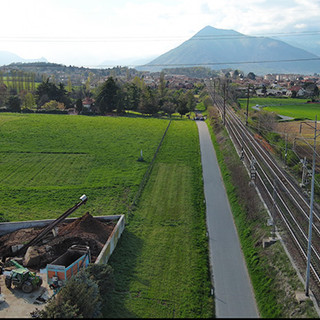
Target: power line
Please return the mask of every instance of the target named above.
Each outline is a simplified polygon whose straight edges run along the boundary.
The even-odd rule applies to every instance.
[[[185,40],[186,36],[111,36],[107,37],[103,36],[89,36],[85,37],[63,36],[41,36],[37,35],[29,36],[0,36],[0,41],[6,41],[13,42],[17,41],[22,42],[120,42],[127,41],[132,42],[141,41],[145,42],[162,41],[170,41],[183,40],[187,41],[190,40],[194,41],[213,40],[233,40],[246,38],[269,37],[282,36],[280,37],[301,36],[320,35],[320,31],[306,31],[304,32],[289,32],[271,33],[251,35],[247,35],[239,33],[227,35],[226,34],[206,35],[196,35],[192,37],[187,40]]]
[[[167,63],[159,64],[149,63],[141,65],[142,64],[126,64],[127,66],[134,67],[142,67],[146,68],[151,67],[202,67],[218,65],[226,65],[224,66],[230,65],[251,64],[273,63],[294,62],[315,61],[319,61],[320,57],[316,57],[318,58],[306,58],[294,59],[272,60],[248,61],[233,61],[219,62],[197,63]],[[103,67],[112,67],[115,65],[103,65]],[[54,67],[56,66],[51,66]]]
[[[221,65],[242,64],[255,64],[260,63],[258,64],[265,63],[273,63],[294,62],[315,61],[320,61],[320,57],[316,57],[318,58],[302,58],[296,59],[270,60],[250,61],[234,61],[218,62],[198,63],[187,63],[159,64],[147,64],[147,67],[158,67],[173,66],[180,67],[193,66],[191,67],[198,66],[204,66]]]

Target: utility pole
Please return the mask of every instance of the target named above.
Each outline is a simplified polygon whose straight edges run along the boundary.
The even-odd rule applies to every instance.
[[[248,84],[247,95],[247,99],[246,114],[246,120],[245,124],[247,127],[248,123],[248,116],[249,102],[249,98],[250,84]]]
[[[313,211],[314,193],[315,168],[316,150],[316,139],[318,135],[317,134],[317,116],[315,116],[315,120],[314,127],[312,127],[309,123],[305,122],[307,125],[311,126],[314,130],[314,141],[313,152],[312,171],[311,192],[310,204],[309,225],[308,247],[307,250],[307,260],[306,279],[306,290],[305,292],[306,296],[309,296],[309,292],[310,272],[311,250],[312,230]],[[302,122],[300,125],[300,131],[301,133],[301,128]]]
[[[215,94],[216,96],[215,87],[215,79],[213,79],[213,102],[215,105]]]
[[[226,125],[225,121],[225,117],[226,101],[226,84],[224,81],[223,86],[223,94],[224,92],[223,101],[223,121],[224,125]]]
[[[243,146],[241,146],[240,159],[242,162],[244,159],[244,150]]]
[[[307,173],[307,164],[306,157],[303,158],[305,159],[300,159],[300,161],[302,164],[302,180],[300,186],[301,187],[305,187],[306,183],[307,183],[306,179]]]
[[[286,167],[287,164],[287,149],[288,139],[288,135],[286,132],[285,137],[285,154],[284,157],[285,155],[284,161]]]
[[[273,222],[272,220],[273,228],[273,239],[275,239],[275,224],[276,202],[277,193],[276,186],[277,182],[275,177],[273,183],[273,205],[272,216],[273,214],[272,218]]]
[[[256,177],[256,167],[255,169],[256,160],[254,156],[252,156],[252,158],[250,162],[250,175],[251,181],[250,181],[253,185]]]

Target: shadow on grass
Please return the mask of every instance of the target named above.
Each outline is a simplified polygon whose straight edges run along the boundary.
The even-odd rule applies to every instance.
[[[126,308],[126,300],[131,299],[130,286],[131,280],[136,279],[135,268],[138,255],[139,256],[142,249],[143,241],[127,229],[125,229],[119,241],[119,242],[108,263],[114,269],[115,287],[113,294],[107,298],[108,300],[103,308],[102,312],[104,318],[137,318],[138,316]]]

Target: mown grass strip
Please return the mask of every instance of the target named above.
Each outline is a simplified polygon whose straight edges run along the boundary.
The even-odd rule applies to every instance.
[[[157,157],[153,170],[129,224],[123,234],[119,244],[109,262],[114,269],[116,281],[116,290],[111,301],[107,301],[104,311],[104,317],[177,318],[200,318],[213,316],[213,300],[210,294],[210,278],[208,262],[204,199],[202,181],[202,176],[197,128],[194,122],[188,121],[173,121]]]

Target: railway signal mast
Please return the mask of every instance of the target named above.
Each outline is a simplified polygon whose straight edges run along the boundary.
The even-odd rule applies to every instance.
[[[301,122],[300,127],[300,134],[301,132],[301,128],[303,123],[304,123],[313,128],[314,130],[314,136],[313,157],[312,171],[311,190],[310,207],[309,224],[309,234],[308,238],[307,259],[306,280],[306,287],[305,292],[306,296],[309,296],[309,292],[310,272],[311,248],[312,232],[312,230],[313,210],[314,194],[314,190],[315,170],[316,148],[316,139],[319,134],[317,136],[317,114],[315,117],[315,122],[313,127],[310,123],[306,122]]]

